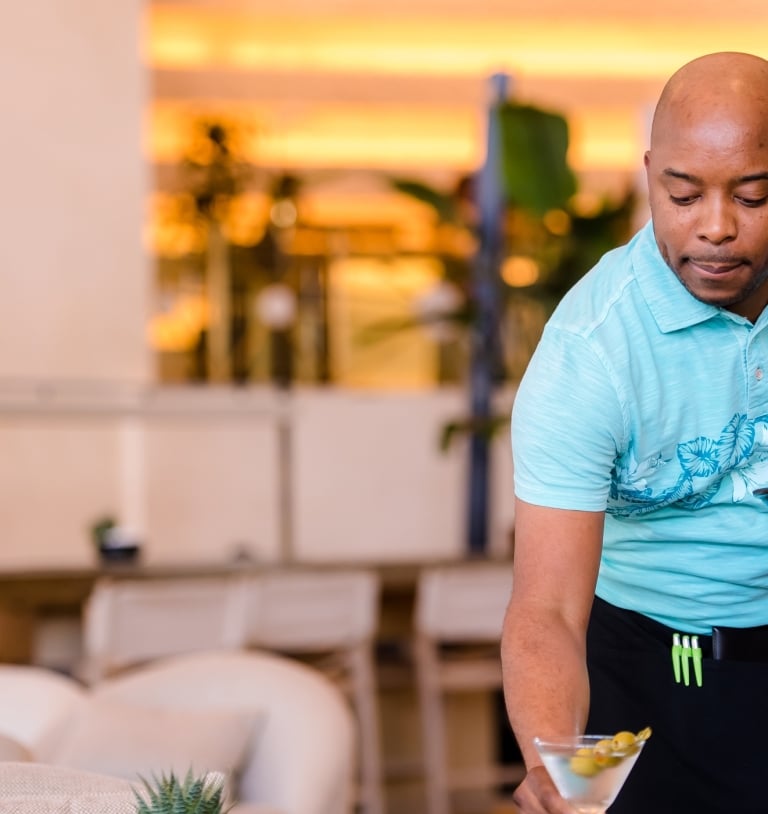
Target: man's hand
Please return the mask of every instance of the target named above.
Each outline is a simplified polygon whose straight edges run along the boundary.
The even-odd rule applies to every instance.
[[[530,770],[523,781],[514,792],[512,799],[519,808],[521,814],[574,814],[574,809],[561,797],[548,774],[543,766],[537,766]]]

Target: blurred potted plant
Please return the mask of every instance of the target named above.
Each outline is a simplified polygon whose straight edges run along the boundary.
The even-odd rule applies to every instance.
[[[105,563],[112,563],[116,562],[131,563],[136,561],[140,557],[141,545],[132,532],[119,524],[113,515],[102,515],[91,524],[90,531],[92,540],[101,561]]]

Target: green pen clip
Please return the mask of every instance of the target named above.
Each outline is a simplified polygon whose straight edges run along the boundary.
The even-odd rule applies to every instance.
[[[701,647],[699,645],[698,636],[691,636],[691,652],[695,679],[697,687],[701,687],[703,683],[702,663],[703,655]]]
[[[671,650],[673,669],[675,682],[679,684],[681,679],[681,663],[682,647],[679,633],[674,633],[673,636],[672,652]]]
[[[683,682],[685,686],[690,686],[690,666],[689,661],[692,655],[690,639],[689,635],[683,635],[682,638],[681,663],[682,668]]]

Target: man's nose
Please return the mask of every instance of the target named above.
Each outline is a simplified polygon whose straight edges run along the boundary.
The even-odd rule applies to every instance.
[[[732,204],[719,198],[711,201],[704,201],[700,214],[697,231],[699,238],[714,244],[719,244],[735,239],[737,232],[737,221]]]

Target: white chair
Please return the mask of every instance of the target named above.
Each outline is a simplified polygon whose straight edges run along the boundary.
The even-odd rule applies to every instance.
[[[74,679],[37,666],[0,664],[0,734],[13,739],[24,747],[38,760],[46,760],[53,752],[62,734],[79,714],[87,702],[87,691]]]
[[[375,572],[364,569],[337,570],[303,569],[271,572],[247,580],[247,616],[245,638],[249,646],[266,648],[304,658],[336,681],[346,692],[351,701],[357,722],[359,739],[359,800],[366,814],[384,814],[380,734],[374,648],[374,641],[379,619],[379,578]]]
[[[177,578],[127,579],[105,577],[97,581],[83,609],[83,663],[78,676],[89,684],[133,666],[166,656],[193,651],[240,647],[243,642],[244,620],[244,582],[236,577],[202,576]]]
[[[288,814],[351,814],[352,808],[351,795],[354,777],[354,720],[343,693],[321,673],[296,660],[265,652],[220,651],[187,654],[170,657],[102,681],[91,690],[91,698],[97,703],[138,704],[171,710],[252,713],[261,713],[255,725],[255,744],[238,776],[234,814],[273,809]]]
[[[522,766],[503,767],[498,764],[474,767],[461,771],[449,768],[446,749],[447,733],[444,702],[447,692],[496,691],[502,686],[499,649],[502,623],[512,586],[512,567],[510,563],[484,561],[424,568],[418,577],[414,618],[414,659],[420,712],[425,775],[427,814],[448,814],[451,810],[451,791],[463,789],[491,788],[506,782],[519,782],[523,775]]]
[[[87,803],[67,804],[70,775],[72,796],[78,796],[78,771],[129,779],[171,769],[180,773],[204,753],[214,771],[217,759],[227,762],[235,750],[238,759],[233,776],[232,814],[351,814],[355,769],[355,721],[343,692],[323,674],[294,659],[256,651],[208,651],[168,657],[103,680],[88,689],[68,677],[34,666],[0,665],[0,753],[7,744],[25,747],[0,760],[0,813],[46,811],[38,797],[57,791],[47,782],[58,783],[59,803],[49,812],[90,811]],[[44,766],[5,773],[10,760]]]

